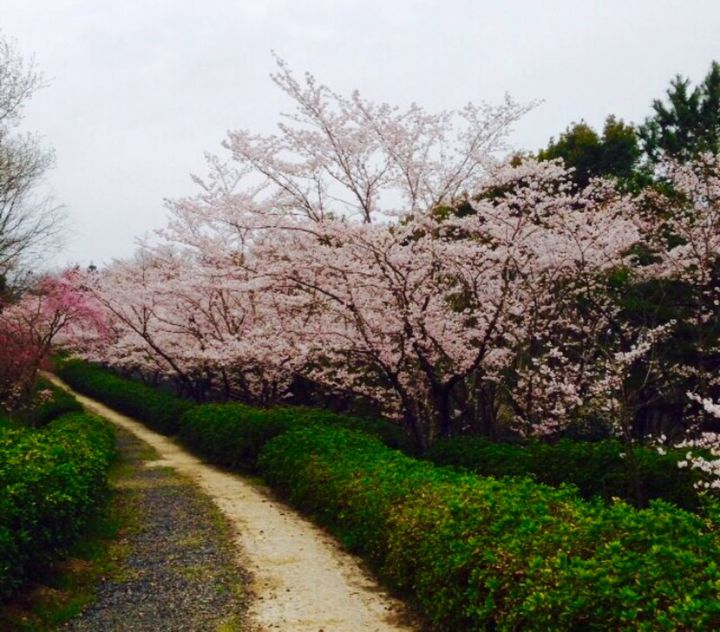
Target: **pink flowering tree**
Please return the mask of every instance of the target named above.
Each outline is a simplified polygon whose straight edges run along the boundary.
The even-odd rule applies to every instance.
[[[288,350],[280,350],[275,334],[276,326],[272,309],[256,298],[257,293],[245,274],[235,265],[231,268],[221,267],[219,261],[212,262],[210,256],[201,260],[171,247],[139,251],[134,260],[117,262],[88,278],[88,289],[103,311],[112,331],[112,344],[88,346],[76,341],[76,351],[88,359],[108,364],[129,373],[135,373],[152,380],[169,379],[176,382],[181,392],[202,401],[210,392],[221,393],[225,398],[234,397],[264,403],[277,398],[291,372],[281,367],[292,360]]]
[[[653,249],[655,260],[647,269],[649,275],[675,283],[684,308],[681,313],[682,336],[691,351],[686,353],[686,360],[672,369],[684,388],[680,389],[682,398],[689,392],[684,413],[684,435],[661,439],[678,447],[688,449],[687,456],[679,465],[692,468],[703,474],[698,487],[716,492],[720,485],[720,437],[718,433],[720,412],[716,402],[720,391],[718,355],[720,345],[718,321],[720,316],[720,156],[706,153],[687,163],[668,163],[661,168],[668,189],[662,194],[648,191],[649,205],[655,212],[647,220],[647,239]]]
[[[0,336],[3,342],[2,347],[0,401],[6,408],[14,408],[26,402],[34,387],[37,375],[52,349],[71,339],[76,340],[93,331],[96,336],[103,335],[105,328],[102,313],[81,282],[81,274],[76,270],[69,270],[59,275],[42,277],[16,301],[0,307]]]
[[[513,415],[531,428],[543,422],[551,409],[558,424],[565,423],[581,397],[572,381],[587,383],[587,370],[564,370],[582,356],[572,339],[595,340],[607,318],[576,318],[579,303],[600,293],[602,275],[620,262],[638,237],[630,201],[604,182],[594,182],[584,191],[573,191],[566,172],[558,163],[500,159],[509,126],[527,109],[508,100],[498,107],[468,105],[459,111],[430,114],[415,104],[405,110],[335,93],[308,75],[299,82],[282,61],[274,80],[296,105],[271,136],[232,131],[225,142],[232,159],[210,158],[210,174],[199,182],[199,195],[169,203],[170,221],[162,234],[169,245],[146,248],[138,260],[117,263],[96,275],[91,288],[114,332],[115,342],[102,350],[102,360],[115,365],[132,363],[142,371],[174,376],[191,391],[199,386],[271,401],[298,375],[327,391],[358,394],[402,422],[421,447],[475,423],[465,412],[472,409],[487,422],[498,409],[497,395],[510,373],[521,388],[500,394],[512,400]]]
[[[706,411],[695,401],[685,399],[686,390],[705,398],[717,399],[720,394],[718,352],[720,348],[720,329],[718,325],[720,313],[720,157],[705,153],[689,163],[670,163],[663,166],[665,185],[660,191],[649,190],[641,202],[652,210],[645,219],[646,240],[651,249],[653,261],[643,269],[645,275],[665,285],[665,302],[675,311],[674,317],[678,322],[678,340],[682,346],[676,354],[678,360],[670,368],[677,384],[673,398],[679,403],[686,402],[683,418],[683,431],[691,430],[695,423],[704,424],[707,420]]]
[[[275,339],[302,353],[296,368],[327,389],[355,393],[376,402],[387,414],[400,418],[421,446],[452,432],[458,393],[476,393],[495,381],[515,358],[518,344],[527,340],[529,324],[540,330],[554,312],[549,309],[559,288],[582,271],[587,279],[614,264],[636,237],[636,229],[626,217],[626,201],[604,185],[578,195],[571,192],[564,170],[555,163],[488,164],[476,187],[494,194],[465,200],[463,213],[440,207],[410,215],[395,223],[274,215],[263,223],[260,207],[247,207],[248,198],[205,194],[202,198],[177,204],[171,229],[173,237],[207,253],[236,239],[232,265],[244,271],[277,314]],[[231,236],[223,236],[225,227],[232,227]]]

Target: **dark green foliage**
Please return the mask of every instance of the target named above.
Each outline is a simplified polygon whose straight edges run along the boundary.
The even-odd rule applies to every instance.
[[[169,435],[176,434],[179,429],[179,420],[183,413],[190,409],[194,404],[168,393],[118,376],[109,371],[80,360],[70,360],[59,363],[57,373],[74,388],[83,393],[96,398],[123,413],[141,420],[157,431]]]
[[[442,630],[708,630],[720,627],[720,574],[717,563],[720,547],[716,534],[698,517],[658,501],[645,510],[637,510],[621,502],[609,506],[581,501],[571,489],[552,489],[524,479],[498,480],[468,475],[411,459],[367,436],[337,428],[317,427],[292,430],[271,440],[262,451],[258,465],[268,481],[296,504],[330,528],[347,546],[369,558],[393,586],[410,594],[422,611]]]
[[[288,429],[291,422],[287,419],[274,417],[265,411],[248,407],[241,404],[208,404],[195,407],[183,415],[180,426],[180,437],[182,442],[212,462],[223,466],[251,471],[255,470],[257,456],[265,443]]]
[[[214,461],[233,467],[256,468],[272,486],[335,533],[346,546],[368,558],[390,585],[408,594],[435,625],[444,630],[708,630],[720,627],[720,545],[712,518],[701,518],[658,500],[647,509],[638,510],[623,502],[584,502],[572,487],[552,488],[524,478],[497,479],[480,477],[414,459],[388,447],[375,437],[339,426],[362,423],[333,413],[302,408],[260,410],[237,404],[199,406],[182,416],[181,438]],[[561,445],[568,452],[550,460],[544,476],[557,482],[585,461],[589,467],[580,487],[603,475],[603,450],[617,458],[617,449],[608,441],[596,453]],[[514,458],[497,451],[495,465],[507,463],[505,474],[526,473],[530,457]],[[518,449],[513,446],[500,446],[499,450]]]
[[[105,496],[107,489],[107,473],[114,451],[114,435],[109,425],[99,418],[81,413],[74,413],[58,418],[41,430],[17,429],[0,431],[0,599],[7,597],[29,574],[65,549],[79,533]]]
[[[636,503],[634,476],[627,457],[627,447],[618,441],[582,442],[562,440],[552,445],[536,442],[519,445],[496,443],[477,437],[459,437],[435,442],[426,455],[427,459],[437,464],[453,466],[484,476],[531,476],[538,482],[557,487],[568,483],[577,487],[581,495],[587,499],[597,496],[607,501],[618,498],[631,503]],[[683,459],[683,454],[673,452],[663,455],[652,449],[636,447],[633,453],[644,500],[661,499],[686,509],[696,510],[700,503],[693,484],[699,479],[694,471],[677,468],[677,462]]]
[[[667,159],[674,159],[684,162],[694,159],[702,152],[720,153],[720,64],[713,62],[709,71],[701,84],[690,90],[690,81],[679,76],[673,79],[667,93],[667,103],[657,98],[653,103],[654,114],[639,128],[639,135],[642,140],[645,152],[650,162],[657,163]]]
[[[70,394],[66,391],[44,380],[39,380],[38,389],[48,389],[51,393],[51,398],[48,400],[34,407],[27,415],[26,424],[35,427],[41,427],[46,425],[51,421],[65,414],[73,412],[82,412],[83,409],[79,402]]]
[[[180,424],[180,439],[188,446],[212,462],[228,467],[254,471],[258,454],[264,445],[272,438],[294,427],[313,425],[339,426],[360,431],[375,436],[390,447],[408,449],[409,443],[402,428],[382,420],[358,418],[338,414],[331,411],[301,407],[281,407],[269,409],[259,409],[236,403],[222,404],[208,404],[195,407],[183,415]]]
[[[124,413],[146,422],[149,426],[166,434],[180,433],[182,440],[214,462],[231,467],[253,468],[254,459],[265,442],[295,423],[305,424],[312,423],[326,424],[361,430],[378,437],[390,447],[410,451],[412,445],[403,428],[386,420],[343,415],[327,410],[299,406],[277,407],[270,409],[253,408],[239,403],[197,405],[166,392],[119,376],[106,369],[78,360],[64,360],[58,363],[57,372],[62,378],[79,391],[94,397]],[[181,429],[180,418],[185,415]]]
[[[270,441],[260,454],[259,468],[268,483],[286,495],[292,504],[315,516],[324,524],[330,527],[347,547],[368,557],[378,564],[386,555],[387,521],[392,507],[415,493],[423,485],[434,478],[445,480],[456,475],[450,470],[437,468],[429,463],[415,460],[385,446],[376,438],[351,430],[321,426],[311,426],[292,430]]]
[[[412,443],[406,432],[400,425],[381,419],[365,417],[358,417],[340,414],[329,410],[297,406],[290,406],[286,407],[278,407],[267,410],[275,420],[281,419],[304,424],[314,423],[341,427],[362,432],[376,437],[390,448],[402,450],[407,453],[411,453],[413,449]]]
[[[637,169],[641,152],[634,128],[610,115],[606,120],[602,136],[585,122],[575,123],[562,133],[557,141],[552,138],[547,148],[538,152],[538,160],[548,160],[561,158],[567,167],[574,169],[573,178],[580,188],[586,186],[592,177],[616,177],[626,188],[636,188],[644,181]]]
[[[0,427],[16,428],[31,427],[41,427],[47,425],[51,421],[65,414],[73,412],[82,412],[83,408],[77,400],[63,389],[56,387],[50,382],[41,378],[37,382],[34,389],[33,402],[27,407],[7,413],[0,411]],[[45,391],[50,397],[41,397],[40,393]]]
[[[666,434],[674,441],[680,439],[688,428],[687,392],[698,393],[715,398],[719,393],[707,389],[707,377],[716,374],[720,368],[720,356],[715,352],[720,338],[720,323],[717,318],[701,319],[702,312],[715,309],[712,303],[712,296],[686,282],[674,279],[651,279],[635,282],[630,275],[617,274],[612,277],[610,289],[615,295],[620,312],[620,323],[626,323],[639,330],[655,328],[672,320],[676,322],[670,336],[656,344],[653,351],[658,369],[655,379],[647,381],[645,371],[635,371],[626,384],[629,400],[636,407],[635,428],[637,437],[642,438],[648,435]],[[677,366],[692,367],[697,373],[687,371],[685,377],[680,377],[679,372],[672,370]]]

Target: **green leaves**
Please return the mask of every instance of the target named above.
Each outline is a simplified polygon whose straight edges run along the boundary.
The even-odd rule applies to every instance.
[[[678,76],[671,81],[670,87],[667,91],[667,103],[658,99],[653,102],[654,113],[639,129],[638,133],[643,143],[645,152],[652,163],[657,163],[667,159],[686,161],[693,159],[703,152],[719,153],[720,149],[720,64],[713,62],[709,71],[702,83],[691,89],[689,80]]]
[[[45,563],[68,545],[79,533],[88,518],[103,499],[107,490],[107,473],[114,450],[114,436],[108,424],[99,418],[81,413],[74,413],[59,418],[40,430],[16,430],[4,432],[0,437],[0,599],[8,596],[34,568]]]
[[[317,426],[292,429],[268,442],[260,453],[259,468],[268,481],[292,502],[330,528],[345,545],[369,559],[395,588],[407,593],[438,627],[453,630],[561,630],[712,629],[720,624],[720,574],[717,567],[720,543],[702,519],[658,500],[642,511],[620,502],[609,505],[582,502],[571,489],[553,489],[522,478],[497,480],[461,473],[416,460],[389,449],[371,437],[338,428]]]
[[[181,417],[179,436],[184,443],[214,463],[255,472],[257,458],[264,445],[273,438],[293,428],[316,426],[340,427],[356,430],[376,437],[390,447],[409,450],[410,443],[403,429],[396,425],[382,420],[359,418],[337,414],[331,411],[301,407],[280,407],[268,409],[259,409],[237,403],[209,404],[194,407]]]
[[[251,471],[256,470],[256,461],[258,454],[265,443],[290,427],[291,421],[282,417],[274,417],[270,411],[263,411],[234,403],[232,404],[209,404],[195,407],[182,416],[180,424],[180,438],[183,443],[202,455],[210,461],[228,467]]]
[[[79,360],[69,360],[61,363],[57,370],[58,374],[74,388],[81,392],[97,398],[121,412],[146,422],[150,427],[164,434],[172,435],[178,433],[180,416],[194,405],[190,402],[179,398],[169,393],[155,389],[133,381],[124,379],[106,370]]]
[[[628,449],[616,440],[590,442],[562,440],[552,445],[533,441],[522,445],[496,443],[477,437],[459,437],[436,442],[424,457],[437,464],[452,466],[485,476],[526,476],[542,483],[556,487],[566,484],[575,486],[585,499],[599,497],[610,503],[616,497],[631,503],[636,503],[633,473],[626,458],[622,456]],[[672,450],[663,456],[653,449],[635,447],[634,455],[642,492],[646,499],[664,499],[686,509],[698,509],[699,501],[694,485],[698,477],[691,471],[679,469],[676,463],[684,457]]]
[[[638,510],[623,501],[582,501],[574,487],[551,488],[521,476],[499,479],[483,477],[413,459],[356,428],[367,428],[389,442],[390,430],[372,422],[305,408],[255,409],[238,404],[196,406],[181,418],[181,438],[205,457],[227,466],[256,470],[290,502],[330,529],[346,547],[366,557],[390,585],[409,596],[440,630],[705,630],[720,628],[720,545],[713,516],[699,517],[662,501],[652,501],[647,509]],[[621,447],[616,443],[536,445],[523,448],[479,442],[475,444],[445,444],[445,457],[505,470],[496,473],[515,475],[531,473],[538,479],[562,482],[570,478],[583,490],[599,486],[603,493],[622,488],[627,478],[613,478]],[[637,461],[647,480],[665,486],[660,471],[677,469],[653,453],[644,464],[642,452]],[[9,540],[0,523],[0,549],[11,557],[16,540]],[[0,447],[14,434],[7,431],[0,435]]]

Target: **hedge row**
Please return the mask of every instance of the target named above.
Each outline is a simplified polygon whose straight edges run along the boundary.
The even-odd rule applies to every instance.
[[[379,419],[353,417],[326,410],[295,406],[260,409],[238,403],[197,405],[168,393],[119,376],[104,368],[77,359],[58,362],[57,373],[76,390],[98,399],[118,410],[145,422],[149,426],[165,434],[179,434],[186,443],[214,462],[231,467],[241,466],[253,469],[254,457],[247,457],[247,449],[256,454],[261,445],[272,437],[296,424],[318,423],[360,430],[377,437],[390,447],[411,452],[411,443],[403,429],[398,425]],[[244,447],[247,442],[251,444],[250,448]]]
[[[152,428],[165,434],[176,434],[179,430],[179,420],[183,413],[193,406],[191,402],[178,398],[171,394],[116,375],[108,371],[79,360],[70,359],[58,363],[57,372],[63,380],[80,392],[96,398],[119,411],[142,421]]]
[[[349,547],[367,557],[391,585],[411,596],[431,621],[444,630],[708,630],[720,628],[720,543],[717,536],[699,517],[657,500],[643,511],[620,502],[609,505],[584,502],[569,488],[554,489],[523,479],[480,478],[412,459],[363,434],[336,428],[308,427],[290,430],[267,443],[260,454],[259,467],[266,480],[298,507],[314,515]]]
[[[58,418],[42,429],[0,429],[0,599],[6,598],[35,569],[45,564],[72,542],[105,496],[107,488],[107,473],[114,450],[114,436],[108,424],[99,418],[81,413],[72,413]]]
[[[571,487],[552,488],[524,479],[483,478],[413,459],[365,434],[342,428],[330,417],[317,424],[317,411],[286,409],[268,412],[234,404],[199,406],[185,413],[181,425],[181,439],[212,460],[232,467],[257,468],[267,481],[299,508],[310,513],[333,531],[346,546],[368,558],[388,583],[411,597],[430,620],[443,630],[675,630],[680,629],[707,630],[720,628],[720,542],[709,521],[657,500],[648,509],[638,510],[624,503],[584,502]]]
[[[359,430],[378,437],[387,445],[412,455],[412,445],[402,427],[383,420],[352,417],[325,410],[302,407],[282,407],[265,410],[234,403],[195,406],[170,394],[118,376],[102,368],[77,360],[69,360],[59,367],[58,373],[76,389],[93,396],[167,434],[179,433],[185,443],[211,461],[232,468],[239,467],[254,470],[256,454],[265,442],[296,424],[318,423]],[[617,498],[637,504],[634,475],[623,456],[623,445],[617,441],[581,442],[566,440],[553,445],[532,442],[521,446],[496,443],[477,437],[459,437],[437,442],[424,457],[438,465],[449,465],[485,476],[530,476],[539,482],[554,486],[574,484],[586,500],[598,496],[607,501]],[[636,461],[643,500],[662,499],[689,510],[698,509],[699,501],[694,485],[698,474],[692,470],[678,468],[676,464],[683,456],[672,452],[662,456],[653,449],[636,449]]]
[[[50,391],[51,395],[50,399],[41,403],[30,411],[25,422],[28,425],[35,427],[41,427],[46,425],[54,419],[66,414],[76,412],[83,412],[83,408],[79,402],[70,394],[66,391],[43,379],[40,378],[37,389]]]
[[[584,498],[600,497],[607,501],[618,498],[637,504],[634,474],[622,443],[614,440],[587,442],[564,440],[552,445],[535,442],[518,445],[495,443],[479,437],[459,437],[436,442],[424,457],[439,465],[448,465],[484,476],[530,476],[539,482],[553,486],[569,483],[575,485]],[[678,468],[677,463],[684,458],[684,452],[670,451],[662,456],[654,449],[637,447],[634,451],[634,459],[642,500],[662,499],[685,509],[696,510],[699,506],[699,499],[694,485],[700,475],[694,470]]]
[[[360,430],[379,439],[389,447],[409,449],[409,444],[402,429],[395,425],[381,420],[363,419],[341,415],[328,411],[298,407],[282,407],[265,410],[250,407],[236,403],[223,404],[208,404],[195,407],[184,414],[180,421],[180,438],[183,443],[210,461],[227,467],[255,471],[257,457],[264,444],[273,438],[295,427],[303,427],[311,424]]]

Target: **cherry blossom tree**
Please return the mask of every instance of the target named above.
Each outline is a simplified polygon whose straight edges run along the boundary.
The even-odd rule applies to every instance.
[[[675,395],[677,401],[686,402],[683,425],[686,429],[707,419],[697,402],[685,399],[685,392],[690,391],[704,398],[717,398],[720,393],[718,376],[720,295],[720,157],[704,153],[690,163],[666,163],[662,168],[666,184],[659,190],[649,190],[641,201],[644,207],[651,209],[645,219],[645,238],[651,249],[653,261],[642,269],[645,276],[666,284],[669,289],[666,301],[675,312],[674,318],[678,321],[678,341],[682,346],[676,364],[672,369],[678,384]]]
[[[711,491],[716,494],[720,491],[720,435],[716,432],[700,432],[676,444],[676,448],[688,448],[685,458],[677,463],[680,468],[688,467],[703,473],[702,478],[696,482],[696,487],[701,490]],[[703,398],[693,393],[688,394],[690,399],[700,404],[705,412],[715,419],[720,419],[720,405],[708,398]],[[662,446],[659,451],[664,452]]]
[[[275,331],[272,310],[258,299],[245,273],[236,266],[230,269],[210,265],[172,247],[139,251],[134,260],[116,262],[106,269],[88,276],[86,283],[98,305],[104,310],[112,332],[113,343],[89,347],[78,340],[76,348],[88,359],[109,364],[125,371],[154,379],[169,378],[177,383],[181,392],[202,401],[211,391],[221,391],[225,398],[234,397],[265,403],[278,397],[280,389],[291,373],[277,367],[292,360],[288,353],[279,353],[277,342],[271,344]]]
[[[465,214],[434,212],[411,214],[394,223],[294,216],[260,221],[259,207],[246,208],[248,198],[206,195],[192,203],[183,200],[174,210],[173,238],[183,240],[182,226],[187,223],[185,243],[205,252],[219,252],[233,240],[221,231],[231,226],[235,247],[247,245],[240,255],[233,249],[234,265],[245,271],[278,312],[276,340],[292,338],[294,349],[304,349],[306,375],[327,388],[353,392],[374,401],[387,413],[401,418],[421,447],[451,432],[453,392],[472,377],[476,385],[495,380],[511,361],[531,321],[538,330],[552,312],[553,293],[581,270],[587,278],[615,264],[638,236],[633,224],[625,217],[627,201],[603,184],[579,194],[571,193],[565,171],[556,163],[489,164],[476,186],[494,194],[465,201]]]
[[[14,303],[0,305],[0,338],[2,342],[0,401],[6,407],[11,408],[22,404],[32,392],[38,372],[52,349],[72,340],[74,344],[92,330],[96,339],[106,331],[102,313],[80,283],[80,273],[76,270],[69,270],[58,276],[43,276]]]
[[[269,402],[299,374],[329,392],[350,392],[370,400],[386,414],[400,419],[421,448],[462,428],[466,408],[494,407],[491,394],[510,372],[523,395],[512,397],[516,415],[532,428],[552,409],[552,423],[565,424],[580,397],[567,369],[549,374],[546,367],[565,367],[592,353],[571,346],[572,336],[591,343],[608,317],[577,317],[577,306],[601,293],[603,273],[622,263],[638,236],[632,201],[601,181],[592,181],[585,190],[575,191],[559,163],[500,158],[509,125],[527,109],[508,100],[499,107],[469,105],[457,112],[428,113],[415,104],[404,110],[334,93],[309,75],[299,82],[281,60],[274,80],[296,105],[273,136],[262,136],[243,131],[230,132],[225,145],[233,159],[209,158],[210,172],[197,196],[169,203],[170,221],[162,234],[167,244],[145,248],[135,261],[118,262],[97,274],[90,285],[114,332],[115,342],[95,357],[111,364],[174,377],[197,397],[212,389]]]

